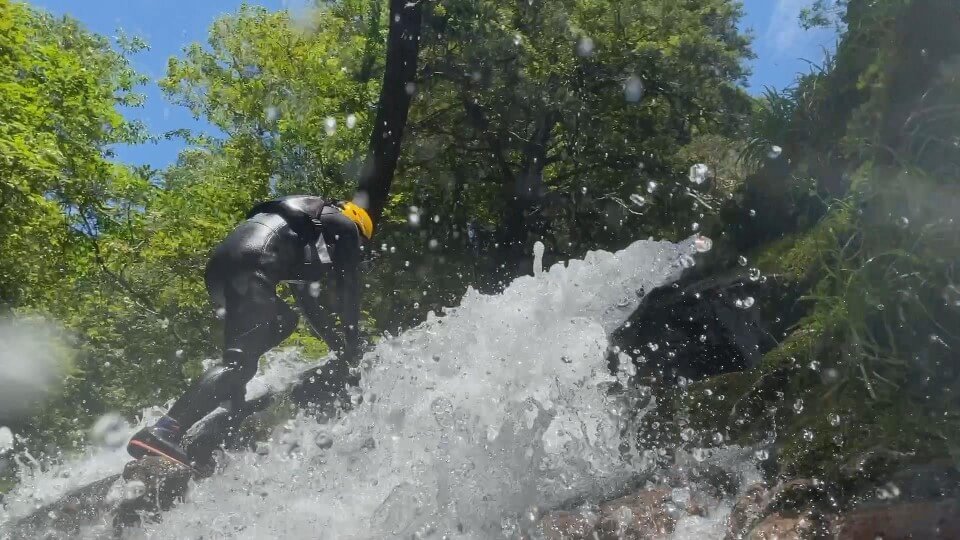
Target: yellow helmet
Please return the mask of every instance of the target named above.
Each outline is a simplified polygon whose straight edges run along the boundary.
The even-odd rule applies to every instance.
[[[365,238],[371,239],[374,231],[374,225],[372,220],[366,210],[352,202],[345,202],[342,206],[342,212],[345,216],[354,221]]]

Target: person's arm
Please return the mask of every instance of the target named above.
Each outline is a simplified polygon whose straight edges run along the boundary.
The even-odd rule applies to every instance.
[[[340,255],[345,255],[337,266],[338,283],[337,288],[339,295],[341,331],[344,337],[344,356],[347,361],[352,364],[356,362],[360,354],[360,318],[361,288],[359,267],[360,260],[359,241],[356,246],[356,253],[345,254],[341,251]]]
[[[309,285],[291,283],[290,285],[297,303],[314,335],[324,341],[331,350],[344,354],[344,340],[336,331],[336,323],[331,306],[321,301],[319,295],[315,297],[309,293]]]

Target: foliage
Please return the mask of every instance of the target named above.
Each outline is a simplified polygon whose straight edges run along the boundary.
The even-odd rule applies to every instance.
[[[851,2],[841,4],[845,27],[836,55],[785,92],[767,92],[753,118],[751,145],[746,155],[760,165],[744,182],[721,226],[733,234],[732,245],[749,247],[765,273],[785,278],[802,294],[807,313],[795,323],[790,336],[755,369],[696,384],[675,406],[700,429],[718,429],[740,443],[753,444],[775,436],[780,474],[836,480],[845,461],[877,446],[909,454],[918,460],[955,459],[958,440],[956,348],[960,345],[955,329],[958,321],[955,268],[960,260],[960,230],[953,216],[960,197],[959,155],[949,133],[956,131],[957,75],[960,41],[945,20],[957,18],[957,4],[938,0],[898,2]],[[761,231],[751,227],[732,228],[729,216],[743,212],[743,201],[775,202],[778,191],[799,197],[776,208],[786,208]],[[763,158],[764,149],[773,141],[781,141],[787,161]],[[795,211],[804,204],[810,211]]]

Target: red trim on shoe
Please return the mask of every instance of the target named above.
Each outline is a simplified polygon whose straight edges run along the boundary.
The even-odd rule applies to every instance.
[[[170,460],[176,463],[188,468],[193,469],[191,466],[167,454],[140,441],[136,440],[132,440],[128,443],[146,450],[151,453]]]

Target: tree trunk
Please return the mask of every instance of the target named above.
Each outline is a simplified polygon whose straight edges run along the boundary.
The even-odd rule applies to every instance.
[[[547,156],[547,150],[556,122],[556,115],[550,111],[542,114],[537,118],[533,133],[529,141],[525,144],[523,162],[520,173],[515,175],[513,185],[508,185],[507,201],[501,236],[501,241],[506,249],[508,265],[516,272],[519,266],[526,257],[527,241],[531,233],[536,234],[539,229],[531,214],[543,195],[543,177]]]
[[[415,84],[422,20],[422,5],[424,1],[390,0],[390,27],[388,35],[384,75],[376,117],[371,134],[367,156],[361,171],[354,202],[367,209],[375,224],[379,223],[388,200],[390,188],[399,157],[401,140],[407,121],[411,99],[416,90]]]

